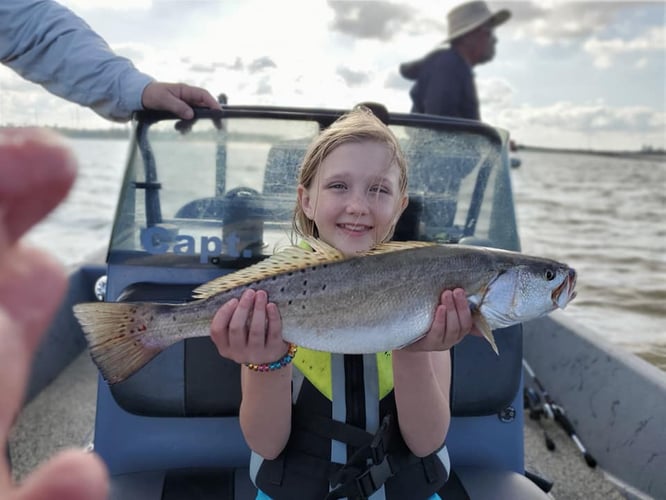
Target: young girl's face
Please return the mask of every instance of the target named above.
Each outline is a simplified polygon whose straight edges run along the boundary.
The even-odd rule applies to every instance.
[[[320,238],[346,255],[351,255],[368,250],[385,239],[394,226],[407,204],[407,196],[400,192],[400,170],[386,145],[376,142],[367,141],[345,143],[337,147],[323,160],[309,188],[298,186],[298,200],[306,216],[316,224]]]

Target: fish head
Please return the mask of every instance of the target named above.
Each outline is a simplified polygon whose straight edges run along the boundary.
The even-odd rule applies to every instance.
[[[564,264],[553,261],[541,259],[527,262],[512,266],[501,272],[497,276],[489,285],[478,307],[492,328],[504,327],[519,323],[542,316],[558,308],[564,309],[569,302],[576,296],[575,288],[577,275],[575,270]]]

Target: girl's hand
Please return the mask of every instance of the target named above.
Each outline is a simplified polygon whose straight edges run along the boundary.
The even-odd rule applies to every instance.
[[[479,334],[474,325],[471,312],[464,289],[458,288],[452,291],[448,290],[442,292],[432,325],[426,336],[403,349],[410,351],[441,351],[448,350],[459,342],[469,333]]]
[[[246,290],[239,299],[233,299],[224,304],[217,312],[213,319],[211,326],[211,337],[221,355],[238,363],[252,363],[257,364],[270,363],[284,356],[288,348],[288,344],[282,338],[282,326],[278,307],[273,303],[269,303],[266,292],[262,291]]]

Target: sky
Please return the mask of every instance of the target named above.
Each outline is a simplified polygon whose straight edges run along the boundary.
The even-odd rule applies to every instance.
[[[380,101],[391,111],[410,112],[409,82],[398,74],[399,63],[418,59],[446,38],[446,12],[460,0],[361,1],[357,0],[60,0],[105,38],[116,53],[131,59],[140,70],[162,81],[182,81],[207,88],[212,94],[227,93],[230,104],[259,104],[348,108],[361,101]],[[513,13],[511,19],[495,31],[499,41],[494,61],[474,68],[483,122],[506,129],[519,145],[606,150],[636,150],[645,147],[666,148],[666,2],[594,2],[545,0],[489,2],[492,10],[507,8]],[[25,81],[6,67],[0,67],[0,124],[106,128],[111,124],[84,108],[53,97],[39,86]]]

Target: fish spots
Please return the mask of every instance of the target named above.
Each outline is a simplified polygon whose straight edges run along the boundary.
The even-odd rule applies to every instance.
[[[322,291],[325,291],[327,287],[327,286],[328,285],[324,284],[322,286]]]

